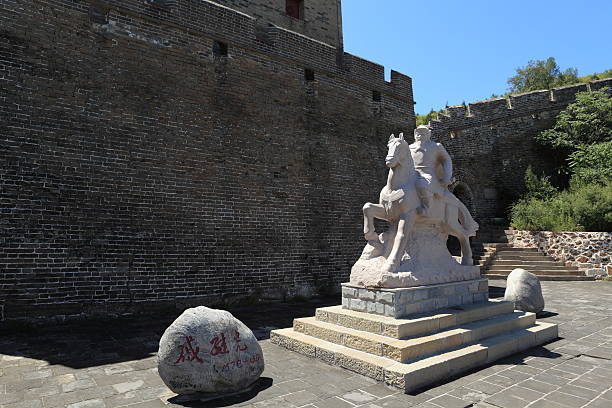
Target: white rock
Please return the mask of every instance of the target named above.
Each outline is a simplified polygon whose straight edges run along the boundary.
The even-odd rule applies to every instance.
[[[523,269],[517,268],[510,273],[507,279],[507,284],[505,292],[504,300],[515,302],[515,308],[522,311],[533,312],[535,313],[540,312],[544,309],[544,300],[541,287],[540,282],[537,276]]]
[[[171,390],[178,394],[187,394],[201,392],[218,394],[235,392],[245,389],[259,378],[264,369],[264,360],[262,350],[251,330],[227,311],[212,309],[202,306],[185,310],[166,330],[160,340],[158,356],[158,369],[160,377]]]

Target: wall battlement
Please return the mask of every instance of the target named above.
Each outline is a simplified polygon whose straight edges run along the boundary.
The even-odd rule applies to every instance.
[[[345,52],[333,46],[287,29],[271,25],[262,28],[253,17],[209,0],[177,0],[172,8],[164,8],[136,0],[110,0],[106,1],[92,0],[83,0],[83,4],[89,5],[107,11],[109,24],[122,24],[132,33],[141,29],[142,20],[149,25],[159,25],[162,30],[158,35],[164,36],[164,29],[175,29],[187,31],[194,35],[201,35],[229,44],[229,55],[233,46],[283,59],[308,69],[356,83],[395,98],[412,101],[412,79],[408,76],[393,71],[390,82],[385,81],[384,66]],[[162,46],[173,47],[173,43],[170,38],[166,41],[160,41]]]
[[[463,105],[448,106],[439,116],[438,120],[432,120],[431,125],[434,132],[449,129],[460,129],[473,126],[487,122],[492,122],[514,116],[519,116],[536,113],[540,111],[561,110],[567,105],[574,101],[576,93],[591,90],[597,90],[607,86],[612,86],[612,79],[603,79],[584,84],[578,84],[547,90],[541,90],[515,95],[511,95],[507,98],[498,98],[468,103],[467,107]]]
[[[541,90],[470,103],[466,106],[462,105],[450,106],[431,123],[433,138],[444,145],[453,158],[455,168],[455,182],[469,187],[470,194],[469,202],[473,204],[477,219],[482,220],[497,217],[505,217],[508,205],[521,194],[524,189],[523,177],[527,167],[531,165],[537,173],[555,174],[554,170],[558,165],[555,156],[536,143],[535,138],[541,131],[553,127],[558,113],[575,100],[576,93],[589,90],[593,91],[612,85],[612,78],[547,90]]]

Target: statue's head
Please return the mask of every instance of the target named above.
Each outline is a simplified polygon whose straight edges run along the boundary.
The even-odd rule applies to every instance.
[[[420,125],[415,129],[414,134],[415,141],[426,142],[430,140],[431,140],[431,131],[429,127],[425,125]]]
[[[398,138],[393,134],[389,137],[388,144],[388,152],[385,161],[387,167],[392,168],[397,165],[407,157],[410,157],[408,145],[404,139],[403,133],[400,133]]]

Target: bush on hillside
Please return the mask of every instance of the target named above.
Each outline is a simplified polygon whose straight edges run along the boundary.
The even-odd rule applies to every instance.
[[[511,226],[520,230],[549,231],[612,231],[612,183],[602,184],[585,184],[573,186],[569,189],[556,194],[546,199],[540,199],[533,197],[524,197],[511,207]]]

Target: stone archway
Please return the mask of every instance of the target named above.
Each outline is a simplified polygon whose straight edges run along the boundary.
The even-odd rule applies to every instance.
[[[464,182],[460,181],[455,181],[450,187],[450,191],[464,204],[465,204],[473,218],[477,218],[475,213],[474,202],[474,198],[473,193],[469,185]]]

